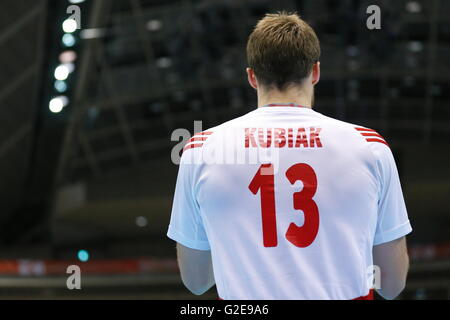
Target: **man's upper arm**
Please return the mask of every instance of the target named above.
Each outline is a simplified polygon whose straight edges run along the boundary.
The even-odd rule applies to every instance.
[[[193,249],[182,245],[178,242],[177,247],[177,254],[180,273],[183,282],[188,289],[195,294],[199,295],[202,294],[211,288],[215,284],[212,262],[211,255],[211,251]]]
[[[386,269],[388,270],[396,269],[397,263],[402,263],[402,259],[398,259],[407,253],[406,237],[402,237],[379,245],[374,246],[373,249],[374,265],[383,266],[389,267]]]
[[[409,260],[407,252],[406,240],[405,236],[401,238],[380,244],[373,247],[373,263],[381,269],[381,279],[380,287],[377,288],[378,293],[387,299],[395,299],[401,292],[404,289],[409,266]]]

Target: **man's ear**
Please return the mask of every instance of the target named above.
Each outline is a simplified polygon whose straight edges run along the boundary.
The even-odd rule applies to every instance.
[[[312,72],[312,84],[313,86],[317,84],[319,82],[320,78],[320,60],[313,65]]]
[[[252,87],[256,90],[258,87],[258,85],[254,71],[250,68],[246,68],[247,75],[248,77],[248,81],[251,86]]]

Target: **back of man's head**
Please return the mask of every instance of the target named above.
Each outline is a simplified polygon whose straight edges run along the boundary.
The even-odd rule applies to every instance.
[[[247,44],[247,61],[250,68],[254,71],[259,83],[269,89],[275,88],[281,91],[292,85],[301,84],[304,79],[310,75],[313,65],[319,61],[321,51],[319,41],[313,29],[295,13],[280,12],[275,14],[268,14],[258,22],[255,28],[249,37]]]

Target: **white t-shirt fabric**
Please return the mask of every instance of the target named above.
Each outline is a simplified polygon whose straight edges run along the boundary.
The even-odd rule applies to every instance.
[[[367,295],[371,287],[368,275],[371,271],[373,246],[400,238],[413,231],[408,218],[396,165],[390,147],[383,137],[373,130],[333,119],[308,108],[291,103],[266,105],[233,120],[194,135],[184,147],[180,163],[168,233],[168,237],[187,247],[199,250],[211,250],[214,275],[219,296],[223,299],[352,299]]]

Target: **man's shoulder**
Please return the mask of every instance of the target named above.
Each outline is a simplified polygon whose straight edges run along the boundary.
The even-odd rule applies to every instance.
[[[252,112],[249,112],[243,115],[229,120],[218,125],[214,127],[209,128],[204,131],[208,132],[210,136],[211,135],[217,136],[229,133],[235,128],[239,128],[245,125],[247,119],[248,121],[249,117],[251,117]]]
[[[347,130],[351,132],[354,132],[354,128],[360,127],[364,127],[363,126],[356,124],[337,119],[321,114],[321,119],[324,123],[326,125],[337,130],[342,129]]]
[[[201,152],[204,147],[209,144],[214,143],[214,141],[222,143],[224,138],[235,132],[235,128],[239,127],[247,118],[251,112],[233,119],[227,121],[214,127],[207,128],[207,129],[200,132],[194,134],[187,142],[184,148],[183,147],[183,152],[193,149],[197,152]]]
[[[372,144],[382,144],[389,147],[389,145],[384,137],[376,130],[372,128],[365,126],[336,119],[330,117],[324,116],[325,121],[327,122],[329,127],[334,128],[338,131],[340,129],[347,132],[352,135],[359,137],[362,142]]]

